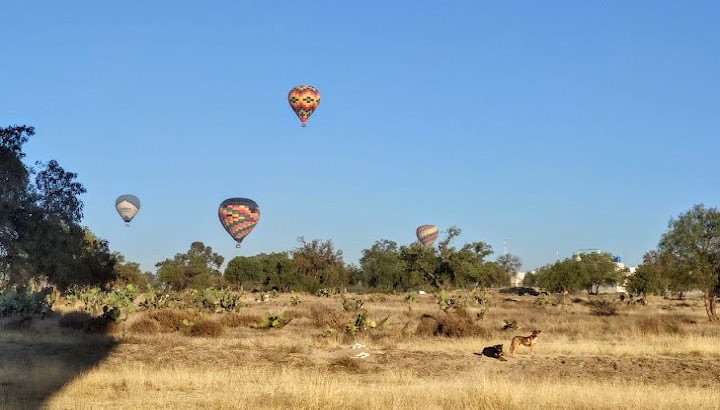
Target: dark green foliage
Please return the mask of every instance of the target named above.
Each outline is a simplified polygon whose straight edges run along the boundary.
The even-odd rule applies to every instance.
[[[622,273],[618,271],[617,267],[612,260],[612,255],[605,253],[591,253],[580,255],[580,260],[575,262],[580,266],[580,274],[583,279],[586,288],[589,294],[597,294],[600,286],[613,286],[622,279]]]
[[[345,286],[348,280],[348,273],[342,258],[342,251],[336,250],[331,241],[321,241],[317,239],[308,242],[302,237],[297,240],[300,244],[292,253],[292,258],[291,273],[303,290],[314,292],[323,288],[337,288]]]
[[[44,316],[50,314],[54,303],[56,294],[54,288],[48,287],[36,292],[21,288],[13,288],[9,287],[0,292],[0,317],[4,317],[16,315],[40,315]]]
[[[661,273],[659,267],[654,263],[639,265],[634,274],[628,277],[626,285],[626,289],[631,293],[645,297],[650,294],[661,294],[664,290],[666,286],[666,280]]]
[[[663,234],[658,245],[659,254],[666,256],[664,263],[668,276],[672,276],[672,282],[677,285],[704,290],[706,312],[710,321],[720,321],[717,312],[717,301],[720,296],[720,211],[716,208],[706,208],[701,204],[695,206],[690,210],[682,214],[676,219],[671,219],[668,225],[669,230]]]
[[[38,173],[22,162],[25,155],[22,151],[23,145],[35,133],[32,127],[14,126],[0,129],[0,285],[25,285],[30,279],[42,277],[61,290],[73,284],[104,284],[114,278],[113,266],[114,260],[109,253],[106,242],[91,236],[79,224],[82,217],[83,204],[78,197],[86,190],[77,180],[77,174],[64,170],[54,159],[45,164],[37,163]]]
[[[158,279],[168,287],[174,290],[182,290],[187,288],[202,289],[213,286],[221,276],[219,269],[225,259],[212,251],[211,247],[205,245],[201,242],[193,242],[188,252],[181,254],[176,254],[174,258],[163,261],[156,264],[158,271]]]
[[[257,327],[262,329],[273,328],[281,328],[288,324],[293,319],[291,315],[288,311],[284,311],[283,313],[278,315],[269,313],[267,314],[265,320]]]

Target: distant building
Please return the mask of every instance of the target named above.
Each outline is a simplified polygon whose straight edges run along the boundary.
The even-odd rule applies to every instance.
[[[528,272],[522,271],[518,271],[510,275],[510,284],[512,287],[516,287],[523,286],[523,281],[527,273]],[[530,272],[534,274],[534,271]]]

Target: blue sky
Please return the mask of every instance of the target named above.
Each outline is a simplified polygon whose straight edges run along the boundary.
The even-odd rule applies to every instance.
[[[352,263],[377,239],[390,238],[402,244],[412,243],[417,225],[458,226],[464,230],[459,242],[483,240],[502,254],[504,238],[529,270],[582,248],[602,248],[634,264],[656,244],[669,219],[697,204],[719,205],[720,55],[720,6],[710,1],[512,2],[457,1],[327,2],[52,2],[40,2],[3,2],[0,41],[5,61],[0,68],[0,124],[32,124],[38,131],[25,148],[31,161],[57,159],[64,168],[77,172],[86,188],[84,223],[129,259],[154,272],[154,263],[188,249],[191,241],[202,241],[226,257],[292,249],[298,237],[332,239]],[[223,199],[236,196],[253,198],[261,207],[261,221],[238,251],[219,223],[216,209]],[[319,88],[323,101],[304,129],[287,104],[287,90],[301,83]],[[129,192],[140,197],[143,207],[128,229],[114,210],[115,197]]]

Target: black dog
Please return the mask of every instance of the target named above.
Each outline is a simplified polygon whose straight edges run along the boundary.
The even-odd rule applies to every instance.
[[[497,359],[501,361],[507,361],[504,357],[503,348],[503,344],[493,346],[485,347],[481,354],[477,353],[475,354]]]

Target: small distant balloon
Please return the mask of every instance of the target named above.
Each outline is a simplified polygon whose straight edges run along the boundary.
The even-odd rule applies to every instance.
[[[288,97],[289,104],[296,114],[302,123],[302,127],[306,127],[306,122],[318,106],[320,101],[320,94],[317,89],[309,85],[299,85],[290,90]]]
[[[237,243],[236,247],[240,248],[242,242],[254,228],[259,221],[260,213],[258,205],[252,200],[245,198],[229,198],[222,202],[218,210],[219,219],[222,225],[228,233]]]
[[[439,234],[438,228],[433,225],[423,225],[418,227],[416,231],[417,237],[420,243],[427,247],[431,246],[437,238]]]
[[[115,202],[116,210],[120,215],[122,219],[126,222],[126,226],[129,226],[129,222],[135,217],[140,208],[140,201],[135,195],[126,194],[118,197]]]

